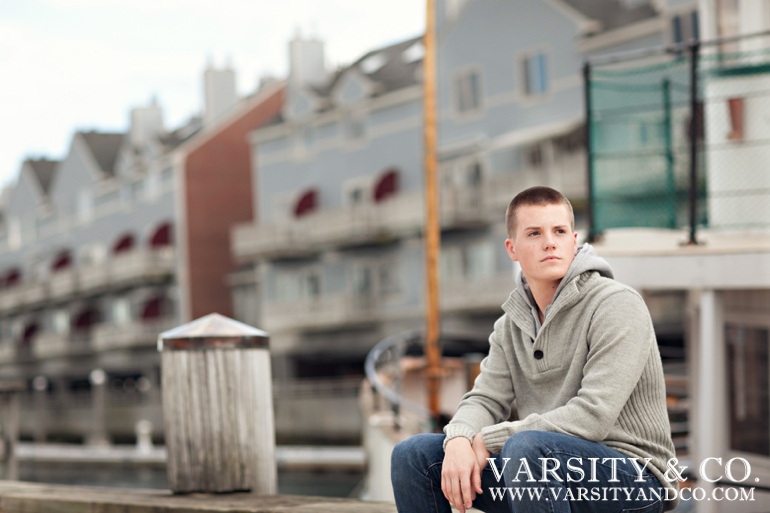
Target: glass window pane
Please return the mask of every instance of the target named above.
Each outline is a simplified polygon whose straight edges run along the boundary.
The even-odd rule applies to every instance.
[[[730,447],[734,450],[770,456],[770,403],[768,393],[769,386],[768,373],[768,330],[763,328],[755,328],[732,324],[727,324],[725,334],[727,343],[730,420]]]

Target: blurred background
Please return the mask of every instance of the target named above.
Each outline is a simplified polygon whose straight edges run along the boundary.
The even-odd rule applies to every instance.
[[[651,312],[666,375],[672,435],[683,461],[740,455],[754,464],[757,501],[767,501],[770,478],[770,409],[768,371],[770,293],[770,0],[435,0],[436,89],[424,88],[426,6],[419,2],[287,1],[153,2],[41,0],[0,6],[0,61],[3,65],[0,177],[6,184],[0,204],[0,378],[23,382],[19,456],[21,479],[71,482],[71,464],[98,470],[78,473],[78,483],[163,487],[163,424],[157,334],[214,311],[270,332],[280,491],[389,499],[388,454],[399,438],[438,426],[427,410],[421,332],[425,324],[425,168],[423,103],[427,93],[436,98],[438,190],[441,239],[439,263],[442,359],[441,413],[448,418],[473,378],[518,270],[505,255],[504,209],[516,193],[537,183],[559,189],[573,202],[580,241],[591,241],[615,269],[616,278],[641,290]],[[730,511],[755,511],[758,504],[735,504]],[[700,503],[698,511],[719,511],[718,505]]]

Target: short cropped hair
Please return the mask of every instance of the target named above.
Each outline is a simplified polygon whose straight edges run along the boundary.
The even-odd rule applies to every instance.
[[[568,199],[560,192],[549,187],[541,186],[536,186],[527,189],[521,192],[514,197],[509,204],[506,211],[506,227],[509,238],[514,238],[517,227],[517,219],[516,215],[519,207],[531,205],[554,205],[563,204],[567,209],[570,219],[570,227],[574,232],[574,215],[572,206]]]

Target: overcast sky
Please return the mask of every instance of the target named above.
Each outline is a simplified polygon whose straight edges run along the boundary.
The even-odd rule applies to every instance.
[[[331,67],[350,62],[368,50],[420,34],[424,30],[425,2],[420,0],[0,0],[0,186],[15,181],[25,156],[63,159],[75,130],[126,131],[130,108],[149,104],[154,96],[163,109],[166,128],[174,128],[202,109],[202,73],[209,61],[220,67],[229,61],[237,72],[239,94],[253,93],[262,75],[285,76],[288,69],[288,41],[300,30],[302,34],[319,36],[326,44],[327,63]]]

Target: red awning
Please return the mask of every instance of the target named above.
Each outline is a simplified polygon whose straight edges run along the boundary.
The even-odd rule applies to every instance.
[[[301,195],[295,204],[294,209],[294,213],[295,217],[301,217],[315,211],[317,207],[317,193],[316,189],[309,189]]]
[[[164,223],[155,231],[150,240],[150,244],[151,248],[157,248],[172,245],[172,227],[171,223]]]
[[[118,254],[122,252],[129,251],[133,249],[135,240],[133,234],[125,234],[117,241],[113,247],[112,252],[114,254]]]
[[[6,273],[6,274],[2,279],[2,286],[7,287],[11,287],[19,283],[21,278],[21,271],[17,268],[13,268]]]
[[[154,297],[146,302],[143,307],[141,318],[143,320],[147,320],[156,319],[162,316],[163,308],[163,298],[159,297]]]
[[[398,192],[399,178],[399,172],[395,169],[389,169],[381,175],[374,189],[374,202],[380,202],[397,193]]]
[[[66,250],[59,253],[53,261],[52,265],[52,269],[54,272],[69,268],[72,262],[71,259],[71,254],[69,250]]]

